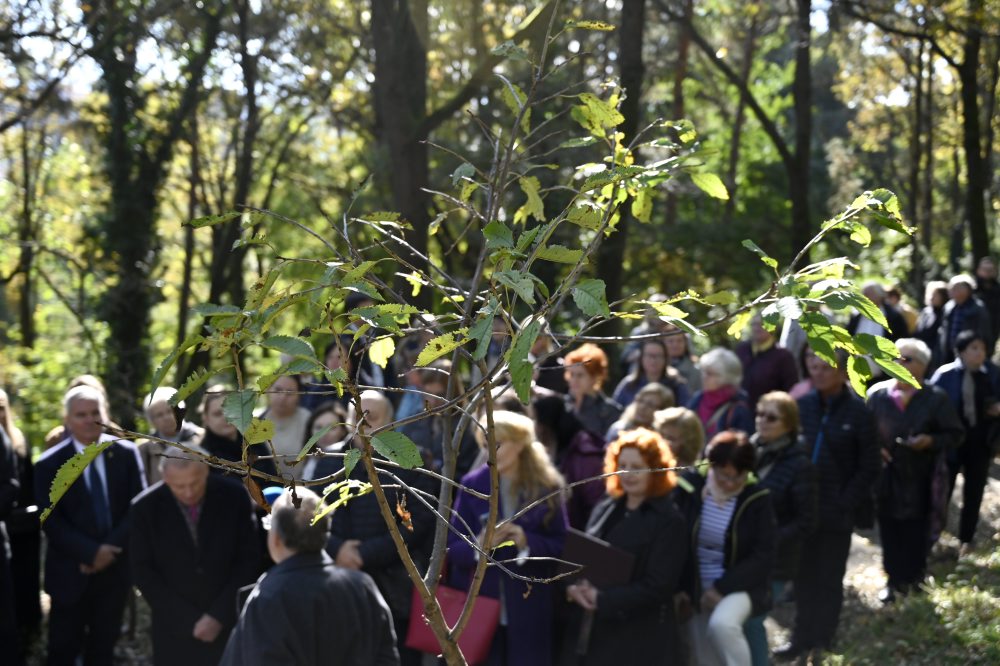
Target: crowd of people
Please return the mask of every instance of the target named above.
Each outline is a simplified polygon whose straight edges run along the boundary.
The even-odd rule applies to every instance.
[[[880,597],[887,604],[920,591],[931,549],[939,538],[958,473],[964,476],[958,537],[962,556],[973,547],[988,469],[1000,438],[1000,370],[991,362],[1000,325],[1000,288],[993,263],[985,259],[978,274],[929,285],[924,309],[903,308],[896,290],[871,282],[863,290],[884,314],[886,325],[856,315],[847,330],[887,336],[920,388],[874,372],[865,401],[850,386],[844,352],[831,364],[809,349],[793,321],[774,332],[757,316],[745,342],[695,355],[686,335],[650,313],[621,352],[622,377],[608,395],[610,364],[606,349],[591,343],[548,356],[549,337],[540,336],[531,402],[523,405],[510,390],[494,392],[492,410],[457,428],[465,412],[438,409],[462,390],[464,377],[446,361],[414,367],[424,339],[406,340],[385,370],[366,358],[362,336],[340,335],[325,350],[324,363],[365,385],[356,405],[320,377],[281,376],[272,383],[262,415],[276,425],[270,442],[248,446],[222,410],[232,386],[211,386],[195,411],[171,404],[175,389],[160,387],[142,401],[152,437],[134,444],[111,436],[101,424],[112,423],[103,386],[89,374],[73,379],[63,398],[63,423],[50,432],[38,457],[17,427],[7,394],[0,391],[0,555],[0,638],[21,647],[42,624],[39,580],[48,594],[47,664],[111,664],[125,610],[137,589],[151,609],[155,664],[422,664],[426,656],[413,646],[414,627],[423,623],[408,574],[375,494],[362,494],[317,521],[322,500],[305,486],[338,478],[364,482],[369,475],[361,464],[346,470],[345,460],[366,436],[397,421],[424,457],[422,469],[378,468],[414,566],[426,572],[438,521],[450,520],[443,585],[468,590],[482,558],[490,557],[479,592],[500,604],[494,627],[486,627],[486,664],[764,664],[813,657],[833,648],[843,599],[843,580],[853,530],[878,526],[888,584]],[[605,571],[596,566],[559,578],[559,562],[579,539],[592,539],[614,555]],[[777,600],[794,598],[795,618],[790,643],[771,652],[763,622]],[[84,450],[95,455],[53,507],[49,492],[62,465]],[[427,503],[441,492],[436,474],[451,467],[460,481],[452,511],[438,516]],[[497,521],[490,524],[491,471],[486,452],[488,421],[496,443]],[[240,476],[224,465],[206,465],[201,456],[219,461],[249,461],[259,476]],[[497,325],[487,357],[501,359],[511,336]],[[41,530],[38,514],[52,510]]]

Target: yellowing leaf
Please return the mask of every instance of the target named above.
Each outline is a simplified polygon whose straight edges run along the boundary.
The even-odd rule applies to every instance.
[[[384,369],[387,367],[387,361],[391,358],[395,351],[395,340],[390,336],[383,336],[375,340],[370,346],[368,352],[369,357],[373,363]]]
[[[722,200],[729,200],[729,194],[726,187],[719,177],[713,173],[701,172],[691,174],[692,181],[697,187],[710,196]]]
[[[253,418],[249,426],[244,434],[244,438],[248,444],[258,444],[274,438],[275,424],[271,421],[267,419],[263,419]]]
[[[530,176],[519,178],[519,183],[527,198],[526,203],[519,208],[514,215],[513,222],[517,224],[525,222],[532,217],[539,221],[544,221],[544,205],[539,195],[540,185],[539,181],[536,177]]]
[[[752,311],[747,311],[741,313],[736,316],[727,331],[727,335],[734,338],[739,338],[752,317]]]
[[[49,506],[44,509],[39,519],[43,524],[57,503],[95,457],[114,443],[110,440],[103,442],[89,445],[69,459],[60,467],[53,480],[49,492]]]
[[[426,366],[442,356],[451,352],[463,344],[468,341],[466,328],[461,328],[454,332],[438,336],[430,340],[418,356],[415,366]]]

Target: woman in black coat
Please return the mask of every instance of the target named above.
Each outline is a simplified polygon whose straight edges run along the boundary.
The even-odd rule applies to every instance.
[[[793,580],[798,569],[802,543],[815,529],[818,523],[818,482],[816,470],[804,449],[804,445],[799,436],[800,427],[798,405],[794,398],[781,390],[764,394],[757,403],[755,420],[756,432],[750,439],[756,450],[758,487],[770,490],[777,526],[777,542],[772,577],[773,598],[779,598],[787,582]],[[769,662],[767,637],[764,625],[765,614],[751,617],[745,627],[754,666],[766,666]]]
[[[770,492],[749,476],[755,466],[756,453],[745,434],[740,431],[730,430],[718,434],[708,444],[709,469],[704,476],[700,473],[687,473],[674,496],[691,532],[691,548],[684,577],[687,596],[697,612],[690,622],[691,645],[695,662],[701,664],[723,663],[729,666],[740,666],[751,663],[750,649],[743,632],[743,625],[751,616],[765,613],[771,606],[771,575],[777,538]]]
[[[574,605],[562,653],[562,664],[624,665],[678,664],[679,638],[674,612],[673,595],[679,586],[687,549],[686,524],[669,496],[676,482],[673,471],[648,474],[627,474],[609,477],[607,481],[608,497],[594,508],[586,532],[634,555],[630,582],[598,589],[585,578],[567,587],[567,597]],[[604,472],[656,469],[674,466],[674,460],[666,441],[653,431],[642,428],[623,433],[608,448]],[[585,655],[577,656],[577,645],[586,610],[592,612],[593,622]]]

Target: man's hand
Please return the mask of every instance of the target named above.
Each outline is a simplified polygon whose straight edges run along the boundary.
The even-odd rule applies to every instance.
[[[364,564],[359,549],[361,542],[353,539],[344,541],[338,550],[335,560],[336,565],[346,568],[360,570]]]
[[[706,590],[701,597],[701,608],[702,612],[709,613],[715,608],[722,599],[722,596],[714,586]]]
[[[105,569],[115,562],[118,555],[122,552],[122,548],[109,544],[101,544],[90,567],[90,571],[84,571],[83,567],[87,565],[81,565],[81,570],[85,573],[96,573]]]
[[[593,611],[597,609],[598,595],[598,590],[588,580],[584,579],[567,587],[567,600],[576,603],[586,610]]]
[[[194,626],[192,634],[195,639],[208,643],[213,642],[219,635],[222,629],[221,623],[213,617],[204,613]]]

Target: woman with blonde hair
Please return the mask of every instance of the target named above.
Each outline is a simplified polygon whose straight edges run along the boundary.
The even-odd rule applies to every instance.
[[[634,400],[626,407],[621,417],[610,427],[605,435],[605,440],[609,442],[614,441],[618,436],[622,432],[640,427],[652,428],[654,416],[657,411],[676,405],[675,396],[671,389],[659,383],[649,383],[642,387],[635,396]]]
[[[656,412],[653,423],[655,430],[666,439],[676,459],[678,466],[685,467],[694,465],[700,458],[705,445],[705,435],[702,423],[697,414],[691,410],[684,407],[670,407]]]
[[[457,531],[478,544],[478,549],[454,533],[448,534],[450,581],[457,587],[467,590],[482,550],[521,575],[535,579],[549,578],[555,573],[552,563],[525,559],[529,557],[558,557],[562,552],[568,523],[563,493],[557,493],[512,520],[523,508],[562,487],[563,479],[550,460],[544,446],[535,439],[534,422],[525,415],[504,411],[493,413],[493,431],[497,446],[496,465],[499,476],[499,488],[491,488],[489,465],[483,464],[462,477],[462,487],[488,496],[496,491],[499,498],[499,522],[491,543],[483,543],[489,508],[487,500],[462,490],[457,494],[452,524]],[[501,603],[500,625],[494,637],[488,663],[533,666],[547,666],[553,662],[551,639],[553,616],[552,585],[530,585],[491,566],[486,571],[479,594],[499,599]]]

